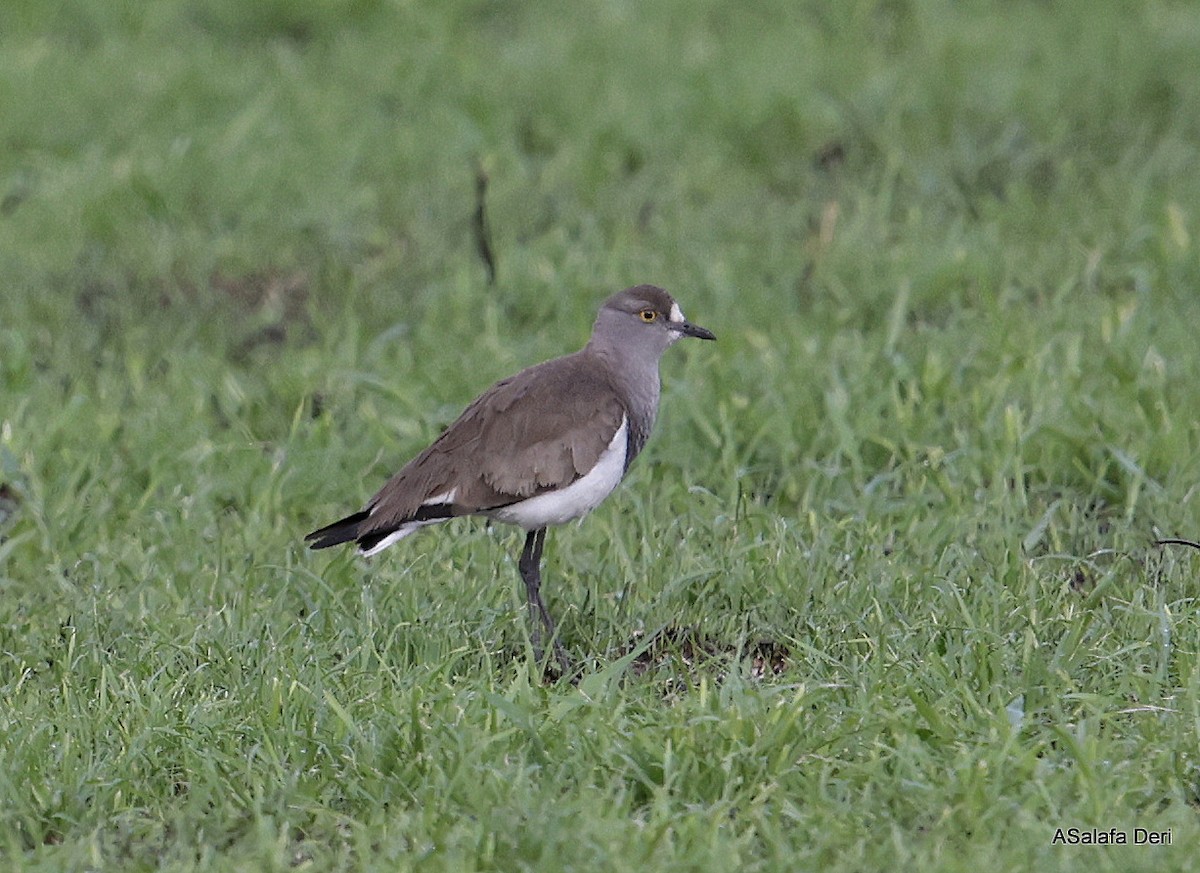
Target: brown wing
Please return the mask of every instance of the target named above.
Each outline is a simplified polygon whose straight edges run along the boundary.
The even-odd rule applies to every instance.
[[[498,383],[474,401],[437,440],[390,479],[368,504],[371,523],[360,532],[393,527],[412,518],[430,497],[454,491],[451,514],[460,515],[503,506],[573,482],[592,468],[619,428],[625,415],[624,407],[601,370],[577,354],[536,365]]]

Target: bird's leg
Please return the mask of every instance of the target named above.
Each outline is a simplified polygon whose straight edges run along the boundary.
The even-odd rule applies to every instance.
[[[536,657],[540,660],[542,656],[541,645],[541,621],[539,610],[541,606],[540,591],[540,560],[539,535],[544,535],[544,529],[528,531],[518,566],[519,571],[526,588],[527,604],[529,610],[531,638]]]
[[[531,625],[531,639],[537,659],[541,661],[543,656],[542,643],[542,628],[550,639],[561,670],[565,675],[570,669],[570,661],[564,649],[555,634],[554,624],[540,594],[540,566],[546,531],[545,527],[528,532],[518,566],[522,578],[525,584]]]

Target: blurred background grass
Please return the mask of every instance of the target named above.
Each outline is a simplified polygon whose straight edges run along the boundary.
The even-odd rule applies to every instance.
[[[421,363],[424,385],[450,379],[438,396],[453,406],[482,381],[429,351],[470,336],[490,377],[579,343],[596,300],[612,288],[643,280],[662,282],[732,337],[714,378],[741,382],[747,365],[763,380],[754,392],[719,383],[713,395],[751,403],[734,427],[766,422],[784,394],[795,403],[793,427],[768,427],[775,471],[830,448],[862,452],[860,433],[841,446],[813,445],[829,394],[856,405],[889,401],[853,372],[872,372],[942,395],[949,408],[914,407],[925,440],[944,442],[956,417],[997,433],[1000,423],[962,406],[967,384],[1028,363],[1032,348],[1051,357],[1053,386],[1018,384],[1013,399],[1093,427],[1096,410],[1071,411],[1099,358],[1126,355],[1120,374],[1142,380],[1145,348],[1185,340],[1194,312],[1194,244],[1197,25],[1187,4],[1092,4],[782,3],[735,11],[724,4],[596,4],[554,13],[542,4],[453,4],[435,11],[399,3],[162,3],[136,10],[12,3],[4,14],[5,189],[0,241],[9,282],[2,322],[40,327],[9,332],[6,368],[29,380],[33,363],[52,359],[78,374],[97,349],[139,348],[149,360],[193,346],[245,353],[286,335],[295,371],[311,344],[325,366],[357,368],[360,348],[393,324],[413,353],[382,341],[368,370]],[[486,291],[472,233],[477,170],[487,173],[489,224],[500,272],[497,290]],[[1160,477],[1180,455],[1171,443],[1156,458]],[[930,350],[930,338],[952,338],[953,356]],[[1134,331],[1127,349],[1096,335]],[[309,377],[282,404],[290,415]]]
[[[134,5],[9,0],[0,11],[0,569],[8,845],[29,865],[87,858],[220,869],[221,845],[251,846],[260,866],[356,864],[427,838],[433,868],[649,858],[665,868],[724,857],[731,864],[865,868],[902,859],[932,869],[987,858],[1057,869],[1091,861],[1047,846],[1046,822],[1155,823],[1195,834],[1198,631],[1191,556],[1151,550],[1154,534],[1200,534],[1196,351],[1200,121],[1200,18],[1191,2],[872,2],[448,3],[177,0]],[[603,659],[661,626],[694,627],[734,648],[768,638],[789,648],[784,685],[724,686],[718,703],[687,685],[664,711],[660,686],[594,686],[596,704],[527,686],[511,658],[524,626],[504,532],[432,535],[372,566],[305,555],[299,535],[358,503],[493,379],[581,344],[600,299],[641,280],[664,284],[721,342],[669,356],[660,429],[626,486],[584,526],[554,535],[547,587],[571,649]],[[473,224],[481,176],[497,278],[489,285]],[[1178,851],[1113,857],[1114,869],[1186,869]],[[538,839],[502,835],[513,821],[539,813],[555,823]],[[713,773],[692,719],[716,725]],[[483,778],[474,795],[453,767]]]

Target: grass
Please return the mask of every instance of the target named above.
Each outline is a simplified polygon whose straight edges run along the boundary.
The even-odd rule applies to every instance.
[[[1200,829],[1200,629],[1194,552],[1151,545],[1156,536],[1200,537],[1200,372],[1196,352],[1200,176],[1200,26],[1189,3],[771,2],[741,9],[715,2],[413,5],[373,0],[101,4],[12,1],[0,13],[0,556],[0,856],[9,870],[1190,870]],[[493,379],[581,344],[603,295],[640,280],[664,283],[720,342],[671,350],[658,431],[622,488],[584,524],[551,532],[545,586],[568,647],[587,664],[579,685],[546,683],[531,659],[515,564],[519,533],[466,522],[412,539],[372,562],[303,550],[301,535],[360,502]],[[1171,831],[1171,846],[1064,846],[1052,842],[1057,828]],[[498,279],[491,285],[478,255],[473,218],[481,175]]]

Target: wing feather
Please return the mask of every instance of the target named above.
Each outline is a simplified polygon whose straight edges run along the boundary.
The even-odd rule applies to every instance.
[[[569,484],[591,470],[625,418],[625,408],[601,368],[577,354],[540,364],[497,383],[473,402],[429,447],[393,476],[367,505],[369,520],[359,532],[390,528],[412,519],[428,498],[454,489],[453,515],[463,515],[507,505]]]

